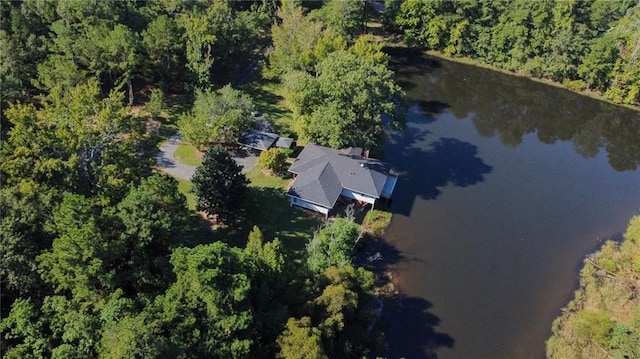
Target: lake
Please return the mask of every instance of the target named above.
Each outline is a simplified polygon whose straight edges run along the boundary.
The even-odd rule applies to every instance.
[[[640,212],[640,113],[526,79],[413,53],[392,53],[396,74],[407,95],[409,105],[406,129],[391,133],[384,149],[386,160],[400,175],[391,207],[394,217],[385,235],[393,279],[400,293],[396,300],[385,305],[388,358],[544,358],[544,342],[550,334],[552,321],[571,297],[578,284],[578,272],[586,255],[596,250],[605,239],[619,239],[631,217]]]

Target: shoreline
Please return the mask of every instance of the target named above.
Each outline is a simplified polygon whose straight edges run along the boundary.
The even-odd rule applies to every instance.
[[[439,51],[435,50],[422,49],[418,47],[411,47],[400,41],[388,41],[384,47],[390,49],[399,49],[412,50],[421,54],[439,59],[472,66],[498,72],[499,73],[520,78],[528,79],[535,82],[561,89],[583,96],[609,104],[626,108],[640,113],[640,104],[636,105],[622,104],[614,102],[604,97],[601,93],[590,90],[576,90],[553,80],[545,78],[540,78],[499,68],[493,65],[468,57],[450,57]]]

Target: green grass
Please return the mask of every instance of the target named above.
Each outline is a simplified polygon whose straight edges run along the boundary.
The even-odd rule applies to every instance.
[[[259,227],[263,232],[266,241],[275,238],[280,239],[286,248],[294,252],[303,250],[306,244],[311,238],[315,229],[321,224],[320,220],[309,215],[296,207],[291,207],[288,199],[285,194],[286,189],[289,183],[288,179],[265,175],[259,169],[255,168],[246,175],[250,181],[248,199],[246,207],[246,220],[239,225],[231,228],[222,228],[215,231],[219,239],[236,246],[243,246],[251,229],[254,225]]]
[[[186,197],[187,201],[187,205],[189,209],[195,211],[195,203],[196,205],[195,195],[191,192],[192,184],[190,181],[175,178],[178,182],[178,190]]]
[[[293,117],[291,111],[287,108],[282,92],[280,83],[275,80],[265,79],[258,70],[252,76],[249,81],[240,87],[243,91],[251,96],[253,103],[273,124],[277,132],[285,134],[293,134]]]
[[[276,176],[271,176],[264,174],[261,170],[255,167],[245,175],[250,181],[250,185],[253,187],[258,187],[279,188],[285,191],[288,186],[290,179]]]
[[[175,152],[174,156],[177,161],[184,164],[192,166],[199,166],[202,162],[201,158],[198,157],[198,152],[195,147],[188,143],[182,142],[178,147]]]
[[[296,207],[290,206],[289,200],[281,188],[259,187],[250,186],[249,191],[249,204],[247,207],[247,224],[251,226],[256,225],[263,231],[266,239],[278,237],[287,248],[296,251],[303,250],[307,242],[312,238],[314,230],[322,223],[319,219],[313,217]]]

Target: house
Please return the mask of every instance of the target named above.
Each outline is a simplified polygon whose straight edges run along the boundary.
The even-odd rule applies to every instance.
[[[348,198],[364,203],[375,205],[376,200],[383,198],[390,199],[397,181],[397,176],[392,174],[384,164],[379,160],[363,157],[361,148],[350,148],[338,150],[310,143],[301,152],[289,169],[295,176],[295,180],[287,192],[291,204],[316,211],[328,215],[329,211],[333,208],[340,197]]]

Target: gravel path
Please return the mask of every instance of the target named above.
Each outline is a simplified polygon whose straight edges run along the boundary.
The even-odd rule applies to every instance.
[[[156,161],[160,169],[172,176],[181,179],[190,181],[191,178],[195,172],[196,167],[184,164],[175,159],[175,151],[182,142],[182,137],[180,133],[177,133],[161,144],[160,151],[156,157]],[[234,159],[242,167],[242,173],[246,173],[253,169],[257,163],[257,155],[249,151],[239,150],[232,154]]]
[[[170,175],[177,178],[185,180],[190,180],[194,173],[196,167],[184,164],[177,161],[174,156],[176,150],[182,141],[182,136],[180,133],[176,133],[161,145],[160,150],[156,158],[157,163],[160,169],[161,169]]]

